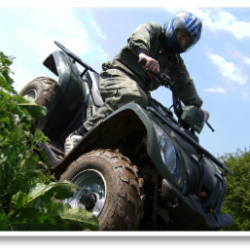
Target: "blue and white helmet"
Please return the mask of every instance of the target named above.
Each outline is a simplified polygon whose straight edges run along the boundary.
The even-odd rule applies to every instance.
[[[173,15],[171,19],[166,22],[164,27],[167,40],[167,46],[170,52],[179,54],[180,53],[185,52],[194,46],[199,40],[201,35],[202,25],[201,21],[194,15],[192,13],[185,11],[180,11]],[[187,46],[183,47],[180,44],[177,38],[176,33],[179,29],[185,30],[190,36],[191,37],[191,41]]]

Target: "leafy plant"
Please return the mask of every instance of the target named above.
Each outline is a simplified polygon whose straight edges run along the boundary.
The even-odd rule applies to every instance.
[[[234,154],[226,154],[220,158],[225,162],[226,166],[230,168],[234,172],[234,176],[227,175],[227,192],[225,201],[222,210],[225,213],[230,213],[234,220],[234,223],[226,228],[224,230],[232,230],[243,231],[250,230],[250,193],[249,189],[250,183],[250,152],[246,151],[239,150]]]
[[[59,183],[50,173],[46,164],[47,160],[46,156],[42,150],[37,145],[40,143],[46,143],[47,139],[40,131],[35,129],[35,119],[39,119],[46,114],[46,108],[37,105],[32,98],[25,98],[18,95],[12,86],[13,81],[10,76],[11,72],[9,67],[12,63],[13,58],[6,56],[0,51],[0,230],[82,230],[86,228],[93,230],[98,230],[98,222],[97,218],[85,210],[81,210],[78,208],[71,209],[69,205],[57,201],[71,197],[78,187],[69,182]],[[36,138],[32,133],[36,132]]]

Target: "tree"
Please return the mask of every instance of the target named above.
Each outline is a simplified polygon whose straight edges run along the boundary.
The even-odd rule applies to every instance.
[[[226,166],[230,168],[234,172],[234,176],[227,176],[227,185],[228,185],[227,189],[226,198],[222,210],[225,213],[229,213],[233,218],[235,222],[224,230],[237,230],[243,231],[250,230],[250,192],[249,188],[250,184],[250,151],[244,150],[246,151],[239,150],[234,154],[226,154],[220,158],[225,162]]]

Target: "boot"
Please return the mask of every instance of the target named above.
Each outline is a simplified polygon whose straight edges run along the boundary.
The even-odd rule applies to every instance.
[[[66,156],[82,139],[87,132],[88,132],[86,128],[82,126],[77,130],[76,130],[73,132],[66,138],[64,146],[64,155]]]

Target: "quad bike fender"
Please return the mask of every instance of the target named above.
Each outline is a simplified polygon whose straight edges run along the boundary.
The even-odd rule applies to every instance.
[[[86,89],[86,85],[83,84],[83,81],[79,75],[79,72],[76,65],[71,61],[68,55],[62,51],[56,51],[49,55],[42,64],[45,66],[55,74],[58,78],[58,83],[65,99],[67,103],[69,110],[71,110],[80,102],[86,99],[87,92]]]
[[[142,133],[143,130],[146,135],[147,153],[149,157],[157,168],[163,177],[167,179],[173,179],[170,172],[168,171],[161,158],[160,151],[158,147],[158,143],[154,127],[152,122],[145,110],[138,105],[134,103],[130,103],[122,107],[108,116],[101,122],[95,126],[86,134],[81,142],[65,157],[64,161],[59,164],[56,168],[64,172],[71,163],[83,154],[90,151],[95,149],[106,148],[112,148],[114,149],[119,148],[120,141],[127,136],[132,133]],[[178,189],[182,188],[183,183],[173,183]]]
[[[129,103],[113,113],[102,122],[104,122],[109,119],[116,119],[116,116],[120,113],[124,112],[124,116],[126,111],[132,113],[130,114],[134,113],[134,121],[138,123],[141,122],[144,127],[146,131],[147,137],[147,154],[161,174],[163,178],[165,178],[169,180],[173,180],[173,182],[171,182],[176,188],[180,190],[184,188],[184,178],[179,182],[174,181],[173,178],[172,174],[168,171],[164,163],[160,154],[160,150],[158,145],[159,145],[154,126],[152,120],[150,119],[150,115],[146,110],[142,108],[137,104],[133,103]],[[122,126],[122,124],[119,125]]]
[[[124,106],[115,112],[110,115],[106,120],[109,119],[115,119],[116,115],[117,114],[121,112],[127,111],[134,112],[135,116],[134,119],[138,119],[137,123],[138,122],[141,121],[145,128],[147,133],[147,152],[149,156],[162,175],[166,178],[169,178],[169,174],[167,170],[162,161],[159,148],[158,147],[158,142],[155,131],[152,121],[149,117],[145,110],[141,108],[138,104],[131,103]]]

